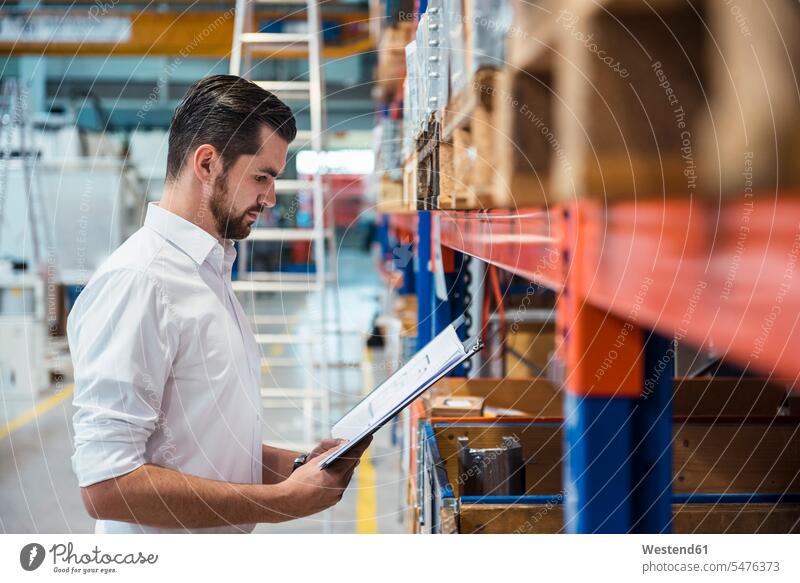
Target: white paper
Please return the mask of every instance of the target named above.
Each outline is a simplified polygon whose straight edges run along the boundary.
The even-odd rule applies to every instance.
[[[467,353],[453,326],[449,326],[382,384],[375,389],[360,402],[338,422],[332,427],[332,437],[349,440],[360,434],[366,428],[381,422],[401,403],[455,362],[461,360]]]

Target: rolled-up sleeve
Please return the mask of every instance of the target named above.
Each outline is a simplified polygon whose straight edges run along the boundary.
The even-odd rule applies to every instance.
[[[67,330],[74,371],[74,452],[72,464],[81,487],[126,474],[146,463],[145,454],[147,442],[159,422],[164,389],[177,348],[177,329],[168,301],[156,280],[145,272],[128,269],[121,269],[106,273],[88,285],[79,297],[69,317]]]

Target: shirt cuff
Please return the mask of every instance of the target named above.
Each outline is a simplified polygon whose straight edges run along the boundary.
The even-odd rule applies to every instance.
[[[130,442],[112,441],[90,441],[78,445],[72,459],[72,465],[80,487],[86,487],[99,482],[127,474],[147,463],[142,453],[138,452],[136,447]]]

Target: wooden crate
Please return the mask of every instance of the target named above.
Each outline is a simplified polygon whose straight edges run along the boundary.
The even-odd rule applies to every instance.
[[[587,198],[606,202],[663,197],[751,201],[755,193],[797,192],[800,183],[800,109],[794,72],[800,63],[800,4],[787,0],[765,3],[758,0],[744,0],[735,6],[711,0],[660,0],[653,2],[622,0],[583,2],[576,0],[512,0],[515,18],[506,43],[506,66],[494,84],[494,166],[497,170],[489,204],[496,207],[548,206]]]
[[[725,502],[716,504],[706,504],[698,503],[673,505],[672,532],[676,534],[792,534],[800,532],[800,504],[793,503],[769,504],[758,503],[746,504]],[[458,533],[481,534],[546,534],[563,533],[563,506],[559,497],[553,497],[551,502],[540,504],[462,504],[460,508]]]
[[[441,138],[452,150],[452,163],[442,169],[453,172],[451,177],[440,192],[439,205],[441,209],[477,209],[491,207],[497,160],[496,146],[498,130],[494,115],[494,96],[497,90],[498,72],[493,69],[478,70],[463,91],[453,96],[441,113],[442,123]]]
[[[378,187],[377,206],[376,211],[383,213],[400,212],[407,210],[403,201],[403,187],[402,183],[394,181],[385,176],[379,179]]]
[[[676,445],[674,453],[674,464],[676,471],[673,533],[694,532],[711,533],[724,532],[800,532],[800,505],[796,501],[798,489],[798,471],[800,464],[798,421],[794,418],[785,431],[774,431],[769,424],[748,423],[740,438],[731,440],[728,428],[718,432],[716,426],[704,424],[708,443],[694,450]],[[457,460],[457,437],[466,436],[475,447],[497,447],[504,437],[515,437],[522,444],[526,460],[526,496],[512,504],[507,498],[492,504],[494,497],[485,497],[482,503],[461,499],[457,516],[442,521],[442,528],[464,533],[510,533],[561,532],[563,524],[562,508],[564,491],[561,481],[562,439],[560,426],[554,423],[505,419],[500,423],[488,427],[485,423],[453,422],[431,424],[437,447],[438,463],[454,499],[459,499],[460,478]],[[757,500],[775,493],[792,502],[745,503],[735,496],[743,492]],[[687,467],[708,467],[708,454],[715,456],[711,471],[699,471],[696,479],[679,480],[689,473]],[[676,443],[696,436],[678,424],[675,430]],[[760,445],[752,447],[757,435],[765,435]],[[703,503],[708,496],[718,496],[714,503]],[[723,450],[721,445],[727,438],[731,446]],[[536,500],[536,504],[526,504],[525,500]]]
[[[729,418],[722,421],[701,418],[676,421],[673,433],[673,466],[674,470],[673,491],[677,493],[715,492],[736,493],[767,493],[800,492],[800,424],[796,418],[784,417],[775,417],[760,421],[748,420],[741,418]]]
[[[499,75],[498,92],[496,98],[496,120],[499,130],[495,150],[497,154],[497,170],[493,192],[493,207],[513,209],[534,206],[546,207],[556,202],[551,197],[551,169],[554,164],[569,164],[557,135],[557,127],[554,115],[553,73],[540,61],[534,66],[526,70],[506,68]]]
[[[530,418],[509,418],[500,419],[489,425],[479,422],[439,422],[432,425],[438,444],[441,462],[456,497],[460,496],[460,486],[463,481],[459,476],[458,453],[458,437],[468,437],[470,447],[484,448],[501,446],[503,437],[510,437],[522,444],[523,456],[527,461],[525,472],[526,495],[550,495],[562,491],[562,462],[563,454],[561,425],[560,421],[546,422],[535,421]]]
[[[707,178],[706,192],[713,198],[744,200],[761,191],[767,196],[782,190],[797,189],[800,184],[800,111],[796,81],[796,72],[800,63],[800,5],[789,0],[781,0],[765,3],[754,0],[744,0],[736,3],[736,13],[726,2],[709,2],[707,20],[716,45],[707,51],[711,82],[709,96],[713,122],[704,129],[703,159],[715,163],[703,171]]]
[[[756,378],[723,378],[700,377],[675,379],[673,384],[672,403],[673,415],[683,418],[748,418],[752,417],[769,418],[784,412],[789,396],[784,386]],[[479,378],[445,377],[436,383],[423,396],[423,405],[431,396],[476,396],[485,398],[487,407],[518,411],[530,417],[559,417],[563,415],[562,393],[559,388],[544,378],[513,379],[508,377],[500,378]],[[800,418],[800,411],[791,414]],[[403,296],[403,298],[415,298],[415,296]]]
[[[579,197],[608,201],[667,196],[685,197],[699,194],[698,175],[699,137],[707,122],[708,110],[706,99],[709,81],[704,59],[708,35],[703,19],[703,2],[697,2],[698,13],[689,3],[666,1],[649,4],[619,0],[608,1],[592,10],[565,10],[557,16],[554,37],[563,57],[555,63],[555,87],[559,98],[555,114],[559,121],[559,134],[570,163],[569,173],[554,165],[554,197],[565,202]]]
[[[673,406],[675,417],[673,433],[674,503],[673,533],[726,533],[783,533],[800,531],[800,444],[800,419],[777,414],[785,409],[787,393],[784,387],[757,379],[675,379]],[[489,497],[480,504],[461,500],[458,514],[442,520],[440,526],[454,532],[499,533],[559,532],[563,529],[562,430],[557,414],[561,409],[560,393],[547,381],[501,379],[450,379],[439,380],[432,393],[438,395],[478,395],[514,409],[538,410],[539,419],[513,417],[457,420],[442,418],[431,419],[430,432],[435,441],[441,483],[446,483],[457,500],[460,482],[457,455],[457,437],[464,435],[477,447],[498,446],[506,435],[522,443],[526,464],[526,495],[521,503],[493,503]],[[736,494],[755,495],[754,500],[776,499],[771,502],[744,503]]]
[[[402,85],[406,75],[405,67],[406,61],[405,48],[414,36],[415,27],[413,22],[400,22],[385,28],[382,32],[377,52],[376,82],[378,99],[386,104],[402,97]]]
[[[673,384],[672,407],[674,416],[699,417],[771,417],[784,412],[789,396],[786,386],[756,378],[717,377],[676,378]],[[799,410],[795,416],[800,416]]]
[[[789,418],[778,423],[777,419],[762,422],[744,421],[711,422],[705,419],[676,421],[673,432],[673,492],[678,493],[760,493],[800,492],[800,425],[796,419]],[[456,495],[458,490],[457,437],[466,436],[475,447],[498,447],[504,436],[513,437],[522,444],[524,455],[530,461],[526,473],[527,494],[550,494],[561,491],[562,430],[560,423],[540,423],[506,418],[495,426],[456,424],[434,428],[440,440],[440,453]]]
[[[423,402],[427,407],[427,402],[431,397],[454,396],[474,396],[484,398],[486,409],[491,413],[492,409],[519,412],[530,417],[560,417],[562,413],[562,402],[560,390],[549,381],[544,379],[527,379],[495,378],[471,379],[456,377],[444,377],[423,395]]]
[[[439,190],[438,198],[436,202],[436,208],[443,208],[445,209],[458,208],[457,202],[452,199],[455,195],[455,181],[456,179],[454,165],[454,144],[450,142],[440,140],[439,145]]]

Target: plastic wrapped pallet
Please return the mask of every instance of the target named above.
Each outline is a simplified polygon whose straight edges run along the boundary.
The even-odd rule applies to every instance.
[[[426,71],[428,80],[429,92],[426,104],[426,118],[446,104],[448,96],[448,69],[447,48],[448,44],[447,29],[447,22],[443,9],[444,0],[430,0],[426,14],[427,18],[427,62]]]
[[[414,139],[417,132],[417,101],[418,97],[417,92],[417,49],[416,40],[412,40],[405,48],[406,60],[406,69],[407,75],[405,85],[404,131],[404,158],[407,159],[412,155],[415,150]]]
[[[450,94],[458,94],[467,86],[468,80],[467,64],[465,46],[465,34],[463,0],[443,0],[444,10],[447,22],[447,35],[448,75],[450,82]]]
[[[507,0],[466,0],[467,38],[469,42],[470,70],[472,74],[485,67],[498,68],[503,64],[506,35],[512,23],[512,9]]]
[[[415,137],[418,137],[420,132],[427,130],[427,114],[428,108],[429,82],[427,74],[428,46],[428,26],[429,18],[427,12],[420,17],[416,33],[416,55],[415,64],[416,68],[415,79],[417,87],[416,92],[416,129]]]
[[[379,164],[379,170],[384,173],[390,180],[398,182],[402,181],[402,153],[401,149],[402,137],[402,122],[388,117],[383,117],[381,121]]]
[[[413,35],[413,23],[403,22],[393,26],[388,27],[383,31],[378,50],[377,83],[380,99],[385,102],[393,101],[400,94],[402,81],[405,76],[405,56],[404,51],[405,47]]]

